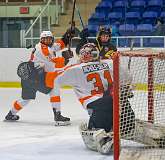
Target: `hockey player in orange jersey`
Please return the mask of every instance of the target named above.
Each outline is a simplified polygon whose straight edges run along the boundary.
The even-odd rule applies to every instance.
[[[52,107],[54,115],[54,118],[56,125],[66,125],[70,123],[70,118],[64,117],[61,115],[61,111],[60,107],[56,105],[60,100],[61,99],[57,99],[54,95],[54,92],[52,92],[52,88],[54,88],[53,81],[54,83],[54,79],[57,75],[58,70],[60,70],[65,66],[69,59],[73,56],[73,52],[68,52],[64,51],[63,50],[61,58],[56,56],[56,52],[63,49],[68,43],[70,33],[68,29],[67,31],[63,36],[63,37],[55,42],[54,43],[54,38],[51,32],[49,31],[43,31],[40,35],[40,40],[38,44],[37,43],[31,55],[30,61],[28,62],[24,62],[19,65],[17,72],[21,79],[22,93],[21,98],[15,101],[13,106],[9,112],[6,116],[5,119],[9,121],[14,121],[19,119],[19,116],[17,114],[24,106],[28,104],[31,100],[36,98],[36,92],[38,91],[50,95],[50,100]]]
[[[113,119],[113,102],[111,90],[113,81],[112,77],[113,71],[113,64],[112,60],[108,59],[104,60],[100,60],[99,52],[95,44],[91,43],[87,43],[79,50],[80,63],[73,66],[69,67],[55,79],[54,86],[55,84],[55,94],[58,99],[60,95],[60,89],[59,91],[61,85],[68,85],[72,86],[76,94],[79,101],[82,105],[88,112],[89,116],[90,116],[88,124],[82,124],[80,127],[80,131],[82,135],[84,141],[87,147],[93,150],[98,150],[102,153],[107,153],[111,150],[111,146],[104,149],[104,146],[102,146],[98,149],[92,144],[96,144],[93,142],[93,133],[99,129],[105,133],[106,136],[107,132],[109,134],[112,129],[113,123],[112,125]],[[121,76],[121,80],[126,82],[130,84],[131,78],[129,73],[122,69]],[[134,117],[133,111],[128,107],[131,111],[129,112],[131,118]],[[108,139],[112,140],[111,136],[108,136],[107,143],[113,143]],[[84,135],[90,131],[92,131],[92,133],[89,137]],[[58,103],[58,104],[60,108],[60,103]]]
[[[82,136],[83,140],[85,144],[89,149],[97,151],[103,154],[108,154],[112,153],[113,149],[113,106],[113,93],[112,89],[113,81],[113,59],[108,59],[100,60],[99,52],[95,44],[91,43],[87,43],[80,49],[79,53],[80,63],[70,67],[66,68],[54,81],[55,89],[54,91],[57,99],[60,98],[60,89],[59,91],[61,85],[68,85],[72,86],[79,100],[82,105],[88,112],[89,116],[89,120],[88,124],[83,122],[80,126],[80,132]],[[151,145],[157,147],[164,147],[165,137],[165,127],[160,126],[153,124],[137,119],[129,101],[129,99],[133,97],[132,84],[132,77],[129,73],[128,68],[120,65],[120,100],[124,102],[120,111],[120,133],[122,139],[130,140],[147,145]],[[56,104],[60,107],[60,103]],[[150,131],[151,135],[147,133]]]

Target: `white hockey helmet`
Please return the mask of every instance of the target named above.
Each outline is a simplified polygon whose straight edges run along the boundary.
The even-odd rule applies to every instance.
[[[40,39],[43,38],[48,37],[52,37],[53,39],[53,35],[51,31],[42,31],[40,35]]]
[[[52,46],[52,45],[54,41],[54,37],[51,31],[42,31],[40,35],[40,42],[48,46]]]
[[[95,44],[93,43],[88,43],[83,46],[81,48],[79,52],[80,60],[80,62],[84,63],[98,60],[99,58],[99,51]]]

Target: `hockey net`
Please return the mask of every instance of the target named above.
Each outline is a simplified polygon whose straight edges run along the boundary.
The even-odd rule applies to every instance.
[[[114,141],[114,160],[152,160],[156,160],[165,159],[165,58],[165,54],[154,51],[150,49],[141,50],[133,51],[128,51],[120,52],[114,59],[114,71],[113,75],[114,81],[114,103],[113,115],[114,123],[113,121]],[[132,82],[127,83],[122,81],[120,72],[122,72],[120,69],[121,67],[128,71],[132,77]]]

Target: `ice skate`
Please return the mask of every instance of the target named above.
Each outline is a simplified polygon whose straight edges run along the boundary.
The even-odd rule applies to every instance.
[[[53,109],[54,114],[55,126],[64,126],[72,124],[70,122],[70,118],[62,116],[60,111],[56,111],[56,109]]]
[[[19,116],[17,115],[12,114],[12,112],[10,110],[9,113],[5,116],[5,120],[3,121],[15,121],[19,120]]]

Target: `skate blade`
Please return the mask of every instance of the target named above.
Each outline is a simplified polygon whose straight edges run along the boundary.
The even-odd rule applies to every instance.
[[[4,119],[3,122],[18,122],[18,120],[8,120]]]
[[[71,125],[71,122],[69,121],[64,122],[60,121],[58,123],[56,120],[54,125],[57,126],[66,126]]]

